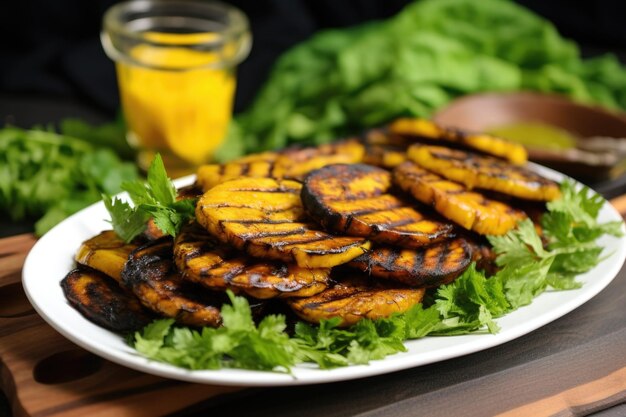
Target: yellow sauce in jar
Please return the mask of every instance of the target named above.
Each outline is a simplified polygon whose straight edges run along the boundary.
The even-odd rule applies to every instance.
[[[116,62],[121,100],[129,130],[129,142],[140,150],[139,163],[144,169],[148,166],[156,152],[161,153],[169,174],[173,177],[193,171],[197,166],[210,160],[215,151],[223,142],[232,114],[233,99],[236,82],[233,68],[210,68],[212,64],[220,63],[221,56],[216,53],[194,49],[191,45],[212,41],[219,35],[211,33],[178,34],[150,32],[143,35],[149,40],[158,44],[144,44],[134,47],[130,52],[131,59],[146,66],[140,66],[121,61]]]

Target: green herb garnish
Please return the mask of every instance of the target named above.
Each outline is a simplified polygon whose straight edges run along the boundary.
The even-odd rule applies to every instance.
[[[105,205],[111,216],[111,222],[114,230],[122,239],[128,242],[145,230],[147,219],[152,218],[159,229],[167,235],[176,236],[182,226],[194,217],[196,200],[192,199],[176,200],[176,189],[167,175],[161,156],[157,154],[147,173],[147,184],[141,181],[127,182],[122,183],[121,188],[129,194],[134,206],[116,197],[112,198],[108,195],[102,195]]]
[[[100,141],[96,143],[84,138],[72,135],[78,132],[76,123],[72,122],[58,133],[51,130],[8,127],[0,129],[0,212],[5,213],[13,220],[21,220],[27,218],[37,218],[35,225],[36,234],[41,235],[68,216],[99,200],[102,193],[113,194],[119,192],[121,183],[138,179],[138,173],[133,163],[122,161],[107,145],[107,135],[113,134],[114,127],[91,128],[99,135]],[[84,132],[90,127],[83,123],[79,125]],[[72,126],[71,133],[65,130]]]
[[[577,192],[573,183],[566,181],[561,186],[562,198],[549,204],[542,223],[548,242],[546,249],[530,220],[522,221],[516,229],[503,236],[488,238],[498,255],[497,262],[502,269],[490,278],[472,265],[455,281],[437,289],[428,307],[418,304],[405,313],[378,320],[365,319],[346,329],[337,328],[338,320],[324,320],[318,327],[299,321],[292,336],[287,336],[285,317],[280,315],[267,316],[255,326],[247,299],[229,294],[232,304],[222,307],[223,327],[198,330],[175,326],[173,320],[157,320],[131,337],[131,345],[148,358],[192,369],[243,368],[289,372],[294,365],[303,362],[314,362],[322,369],[365,363],[407,350],[403,341],[428,336],[458,335],[481,331],[496,333],[500,330],[495,319],[529,303],[546,289],[564,290],[580,287],[574,276],[589,270],[599,262],[602,249],[595,241],[602,234],[622,236],[622,222],[597,223],[597,216],[605,200],[585,188]]]

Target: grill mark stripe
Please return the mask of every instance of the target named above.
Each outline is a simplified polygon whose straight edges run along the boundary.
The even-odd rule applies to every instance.
[[[350,228],[355,217],[353,215],[349,215],[346,220],[343,228],[342,231],[345,235]]]
[[[416,250],[415,253],[414,262],[414,266],[413,270],[409,271],[413,274],[418,275],[423,275],[419,272],[422,272],[425,252],[424,250]]]
[[[414,224],[422,222],[421,220],[417,222],[410,218],[405,218],[395,221],[391,222],[379,223],[377,224],[381,230],[385,230],[397,227],[398,226],[404,226],[410,224]],[[413,230],[411,233],[420,234],[424,234],[426,233],[420,232],[413,232]]]
[[[300,193],[300,189],[292,188],[272,188],[268,189],[256,188],[244,188],[240,189],[232,189],[228,191],[233,192],[242,192],[240,193],[249,192],[255,192],[273,194],[293,194]]]
[[[341,214],[343,214],[347,216],[357,218],[360,216],[372,214],[374,213],[383,211],[387,211],[387,209],[364,209],[360,210],[356,210],[351,212],[341,212]]]
[[[248,173],[250,169],[251,163],[249,162],[247,163],[241,164],[241,168],[240,175],[242,176],[246,176]]]
[[[340,213],[347,216],[352,216],[356,217],[364,215],[372,214],[378,212],[392,211],[395,209],[407,207],[400,202],[397,204],[388,206],[383,208],[369,209],[365,209],[349,211],[342,211],[336,210]]]
[[[189,261],[202,256],[208,250],[203,250],[203,248],[197,247],[185,254],[184,259],[187,261]]]
[[[249,240],[253,244],[257,245],[260,244],[266,244],[273,247],[279,244],[282,240],[276,242],[273,240],[277,240],[281,238],[288,238],[288,237],[300,234],[299,232],[289,232],[287,233],[260,233],[256,234],[240,235],[245,240]],[[258,242],[262,239],[270,239],[274,241],[268,242]]]
[[[266,238],[277,237],[284,237],[303,233],[307,229],[298,229],[294,230],[279,232],[263,232],[253,233],[255,232],[248,233],[244,233],[240,234],[241,238],[253,240]]]
[[[219,203],[221,204],[216,204],[202,205],[201,207],[202,209],[207,208],[226,208],[239,209],[237,208],[244,209],[244,208],[251,209],[255,209],[263,212],[263,209],[257,207],[246,205],[235,205],[228,203]],[[290,206],[280,209],[273,209],[270,211],[264,211],[270,213],[279,213],[301,208],[301,204],[295,204],[297,205]]]
[[[221,276],[226,283],[230,283],[235,277],[244,273],[245,273],[246,267],[242,265],[241,267],[237,268],[233,268]]]
[[[360,240],[353,240],[355,241],[345,243],[340,246],[336,245],[336,244],[328,248],[315,249],[309,248],[305,251],[310,254],[324,255],[329,254],[340,253],[344,252],[348,248],[360,245],[363,242]],[[301,245],[305,245],[311,243],[322,242],[327,240],[332,242],[336,237],[329,235],[325,236],[321,236],[318,238],[308,240],[310,241],[294,242],[289,242],[285,247],[289,248],[290,246]]]
[[[396,248],[393,248],[384,253],[383,260],[380,264],[380,266],[387,270],[391,271],[396,269],[395,266],[398,259],[400,255],[400,249]]]
[[[449,246],[450,248],[451,241],[446,241],[443,245],[439,254],[437,261],[435,265],[436,271],[441,271],[443,270],[446,263],[447,257],[448,259]]]
[[[222,220],[221,223],[232,223],[246,225],[260,224],[267,225],[290,224],[300,223],[299,222],[287,219],[285,220],[256,220],[234,219],[227,220]]]
[[[341,246],[336,246],[326,249],[305,249],[307,255],[312,256],[326,256],[330,254],[339,254],[344,252],[348,249],[358,245],[363,242],[356,241],[348,244],[345,244]],[[289,248],[293,245],[288,245],[283,248]]]
[[[222,258],[221,260],[208,266],[202,267],[200,270],[199,275],[202,277],[207,277],[211,275],[213,271],[223,266],[225,262]]]
[[[267,173],[269,177],[271,177],[275,176],[277,169],[278,171],[277,165],[278,167],[276,159],[271,161],[268,161]]]
[[[298,245],[319,242],[326,240],[333,240],[327,235],[325,236],[321,236],[313,238],[313,237],[306,239],[290,241],[272,243],[272,246],[278,247]]]
[[[364,194],[356,194],[348,195],[350,194],[335,196],[328,196],[324,199],[329,202],[337,202],[346,201],[350,202],[368,199],[370,199],[373,197],[379,197],[384,195],[384,192],[378,192],[380,193]]]

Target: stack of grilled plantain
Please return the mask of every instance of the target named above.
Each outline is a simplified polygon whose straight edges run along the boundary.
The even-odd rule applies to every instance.
[[[344,140],[314,148],[289,149],[252,155],[221,165],[206,165],[198,169],[196,188],[186,189],[182,199],[200,194],[196,208],[196,220],[185,226],[176,238],[163,237],[151,226],[143,237],[127,245],[109,230],[84,242],[75,257],[79,266],[61,282],[69,302],[88,318],[102,326],[119,332],[136,329],[155,317],[173,317],[178,323],[193,326],[219,326],[225,289],[248,298],[260,315],[270,299],[290,308],[298,317],[314,323],[337,316],[345,327],[365,317],[375,319],[406,310],[422,300],[426,290],[454,281],[473,261],[486,270],[494,270],[493,257],[484,235],[502,235],[528,216],[522,208],[559,197],[559,185],[525,168],[526,154],[523,148],[488,135],[469,134],[441,127],[422,119],[400,119],[384,127],[370,130],[359,138]]]

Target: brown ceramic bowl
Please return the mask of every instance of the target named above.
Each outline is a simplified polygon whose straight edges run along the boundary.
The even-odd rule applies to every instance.
[[[494,127],[523,122],[539,122],[555,126],[567,131],[578,137],[579,149],[556,151],[529,149],[530,159],[578,178],[595,181],[615,177],[624,172],[626,158],[621,154],[626,146],[626,115],[576,103],[560,96],[526,92],[492,93],[469,95],[456,100],[435,115],[433,120],[442,125],[475,132],[485,131]],[[601,152],[588,152],[593,147],[599,147]],[[618,138],[613,140],[605,138]]]

